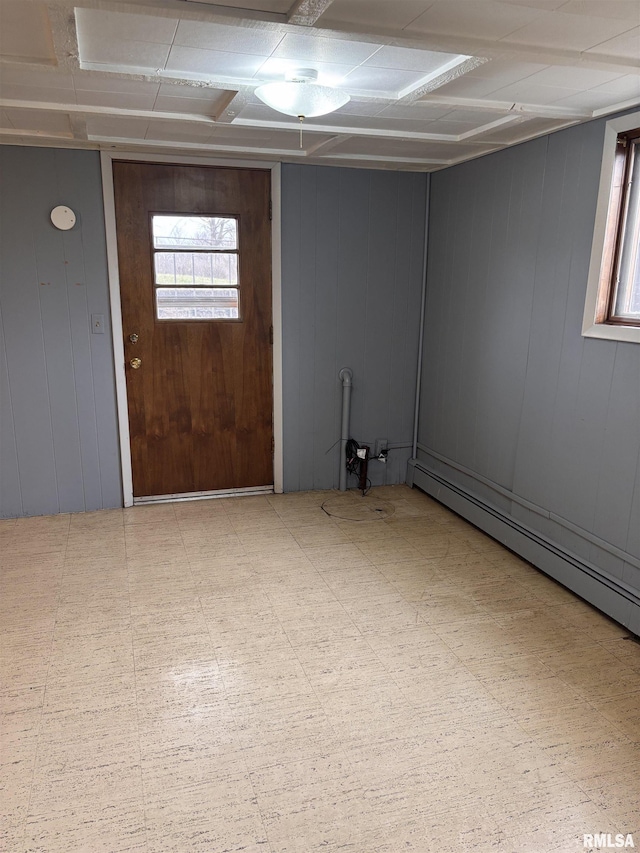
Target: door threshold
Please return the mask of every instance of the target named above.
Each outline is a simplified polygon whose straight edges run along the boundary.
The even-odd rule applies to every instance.
[[[274,493],[273,485],[209,491],[134,497],[133,502],[134,506],[183,501],[191,501],[231,497],[256,496]]]

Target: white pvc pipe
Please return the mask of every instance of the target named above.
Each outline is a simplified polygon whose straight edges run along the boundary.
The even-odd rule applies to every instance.
[[[340,444],[340,456],[339,491],[346,491],[347,487],[346,454],[346,446],[349,439],[350,425],[351,391],[352,387],[353,373],[350,368],[344,367],[339,371],[339,377],[342,382],[343,389],[342,402],[342,422]]]

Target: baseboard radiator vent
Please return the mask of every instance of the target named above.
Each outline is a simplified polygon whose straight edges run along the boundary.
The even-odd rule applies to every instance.
[[[569,589],[633,633],[640,636],[640,592],[607,572],[564,548],[494,505],[444,476],[442,471],[436,472],[424,461],[412,458],[408,463],[407,484],[417,487],[449,508],[500,543]]]

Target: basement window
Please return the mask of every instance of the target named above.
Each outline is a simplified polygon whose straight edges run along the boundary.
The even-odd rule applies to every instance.
[[[607,122],[602,168],[583,328],[583,335],[610,339],[640,342],[640,113]]]
[[[153,243],[152,247],[156,316],[158,320],[188,321],[193,320],[240,320],[239,293],[238,223],[236,218],[228,217],[175,214],[153,214],[151,220]]]

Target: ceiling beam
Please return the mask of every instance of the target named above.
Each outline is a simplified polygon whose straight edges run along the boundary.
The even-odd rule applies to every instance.
[[[314,25],[335,0],[296,0],[287,15],[287,20],[289,24],[299,25],[309,27]]]
[[[519,104],[502,105],[493,104],[492,110],[508,114],[492,122],[459,134],[448,134],[349,126],[337,126],[330,123],[324,124],[305,123],[304,128],[305,133],[327,133],[333,135],[405,139],[429,142],[443,142],[452,143],[470,139],[502,124],[534,117],[542,117],[573,122],[590,118],[592,114],[570,110],[561,110],[557,107]],[[39,110],[45,112],[61,112],[71,116],[88,116],[93,115],[161,121],[172,121],[178,123],[206,124],[213,126],[229,123],[216,121],[214,117],[202,114],[182,113],[89,105],[65,104],[13,99],[0,99],[0,107],[8,110],[17,109]],[[244,119],[233,120],[232,127],[252,129],[259,128],[280,131],[296,131],[300,128],[298,122]],[[441,104],[441,99],[434,98],[429,100]],[[450,105],[450,99],[443,99],[446,104]]]

